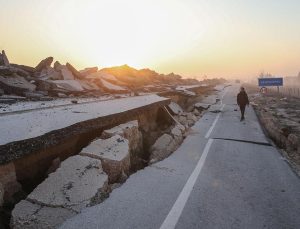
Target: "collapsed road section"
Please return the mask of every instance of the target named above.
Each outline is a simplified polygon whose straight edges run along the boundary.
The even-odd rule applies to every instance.
[[[87,207],[100,203],[108,196],[112,189],[119,187],[134,172],[167,157],[179,147],[186,135],[188,129],[201,117],[201,113],[210,106],[207,102],[216,103],[217,99],[215,95],[206,95],[216,90],[211,87],[198,86],[193,89],[164,94],[160,96],[154,94],[101,101],[92,101],[88,102],[62,105],[41,109],[21,110],[1,114],[0,119],[2,133],[0,143],[0,181],[2,209],[0,216],[7,226],[9,220],[11,228],[54,228],[70,217]]]
[[[53,164],[60,164],[56,161],[63,161],[69,157],[79,153],[82,148],[88,145],[90,141],[99,136],[104,130],[132,120],[138,120],[143,132],[153,131],[158,128],[156,122],[158,111],[169,103],[169,99],[153,95],[150,95],[99,102],[92,102],[88,104],[77,104],[48,109],[15,114],[2,115],[0,118],[1,132],[0,159],[1,163],[0,168],[0,174],[1,192],[3,195],[4,202],[15,203],[22,199],[47,177]],[[148,139],[144,139],[144,144],[147,144]],[[141,154],[141,159],[145,156]]]
[[[52,161],[59,156],[61,160],[79,152],[77,151],[88,144],[91,140],[100,135],[103,130],[131,120],[136,119],[143,123],[144,131],[146,131],[150,128],[151,122],[155,123],[156,114],[159,108],[165,106],[170,102],[169,99],[153,95],[148,96],[144,96],[113,100],[108,102],[104,102],[54,108],[47,110],[29,112],[21,114],[16,114],[1,116],[1,133],[0,152],[1,170],[10,171],[15,171],[15,177],[20,182],[24,181],[23,186],[31,186],[30,183],[42,179],[41,175],[45,173],[44,169],[49,168]],[[14,183],[10,181],[5,182],[3,176],[1,177],[4,190],[9,190],[9,195],[13,195],[14,191],[10,187],[6,187],[6,183]]]

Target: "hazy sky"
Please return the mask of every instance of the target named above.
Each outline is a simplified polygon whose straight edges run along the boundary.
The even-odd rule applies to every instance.
[[[51,56],[63,63],[69,62],[80,68],[91,66],[97,66],[102,67],[125,64],[140,68],[148,67],[163,73],[175,72],[187,76],[226,76],[234,77],[241,76],[245,77],[256,76],[262,70],[270,72],[276,75],[296,75],[300,70],[300,0],[46,0],[0,0],[0,49],[5,49],[11,61],[17,63],[35,66],[41,59]]]

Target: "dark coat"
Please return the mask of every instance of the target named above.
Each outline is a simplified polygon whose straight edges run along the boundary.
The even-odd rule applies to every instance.
[[[240,106],[247,106],[245,105],[249,104],[249,102],[247,94],[245,91],[241,91],[237,96],[237,104]]]

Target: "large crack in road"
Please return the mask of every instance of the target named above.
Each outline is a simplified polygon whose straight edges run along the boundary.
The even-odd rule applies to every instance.
[[[214,137],[213,139],[219,140],[232,141],[247,143],[252,144],[261,145],[268,146],[272,146],[272,144],[264,142],[252,141],[245,140],[239,139],[226,138],[222,138]]]

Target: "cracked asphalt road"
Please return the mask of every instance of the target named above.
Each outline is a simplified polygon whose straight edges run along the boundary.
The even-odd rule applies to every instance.
[[[229,228],[300,228],[300,180],[283,159],[275,147],[270,145],[268,140],[262,131],[252,107],[246,109],[246,119],[243,123],[239,121],[239,112],[235,104],[238,85],[234,85],[220,92],[221,101],[219,105],[213,106],[223,111],[219,113],[207,112],[193,127],[192,134],[188,136],[180,147],[168,158],[133,174],[123,185],[112,192],[109,198],[99,205],[86,209],[80,214],[66,221],[61,227],[66,229],[83,228],[120,228],[124,229],[143,228]]]

